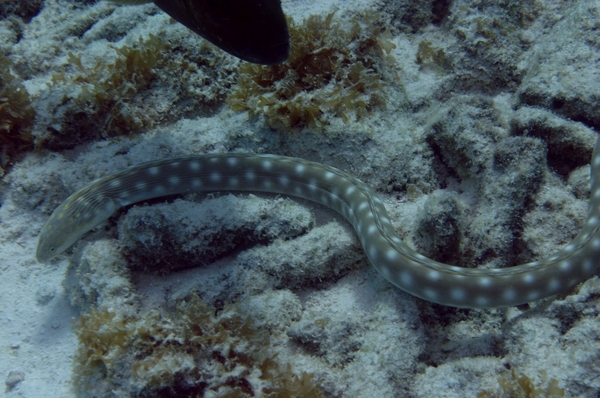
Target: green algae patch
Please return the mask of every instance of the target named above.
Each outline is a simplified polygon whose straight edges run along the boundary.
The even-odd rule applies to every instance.
[[[265,66],[246,63],[241,66],[238,83],[226,101],[235,111],[247,111],[254,116],[264,116],[266,124],[277,129],[325,127],[328,123],[327,119],[332,116],[340,118],[345,122],[359,119],[386,105],[383,89],[386,85],[383,78],[389,63],[385,58],[395,46],[390,40],[391,36],[381,25],[376,14],[365,15],[359,20],[355,17],[346,28],[334,19],[334,12],[324,17],[312,15],[299,25],[289,20],[291,40],[291,53],[287,61],[281,65]]]
[[[6,55],[0,53],[0,177],[4,176],[4,170],[9,164],[14,162],[16,157],[20,154],[33,149],[33,137],[31,133],[35,117],[35,112],[31,105],[31,102],[29,94],[18,78],[11,74],[10,70],[12,63]]]
[[[135,136],[159,126],[175,122],[182,119],[213,115],[221,109],[234,81],[239,62],[203,40],[195,48],[183,38],[168,36],[161,31],[117,44],[103,43],[96,44],[88,51],[65,51],[64,65],[48,77],[47,90],[43,90],[37,103],[46,108],[45,120],[40,120],[34,133],[36,147],[56,151],[73,148],[96,140],[124,136]]]
[[[178,301],[173,312],[163,312],[153,309],[140,316],[128,317],[105,310],[93,309],[82,316],[76,325],[79,347],[74,364],[74,383],[80,396],[105,396],[115,391],[134,397],[173,397],[178,396],[201,397],[207,394],[220,397],[320,397],[323,393],[317,385],[313,375],[303,372],[297,375],[289,364],[281,364],[269,348],[269,332],[255,327],[251,318],[242,314],[236,304],[227,304],[221,312],[201,300],[195,293],[189,299]]]
[[[548,381],[546,373],[542,371],[540,376],[542,377],[544,387],[540,386],[536,387],[531,379],[527,375],[517,374],[513,368],[510,372],[505,373],[498,381],[502,391],[497,392],[483,391],[477,395],[478,398],[505,398],[560,398],[565,397],[565,389],[559,387],[558,381],[554,379]]]
[[[55,92],[66,90],[62,103],[54,113],[63,114],[64,122],[60,129],[50,127],[48,135],[39,138],[37,144],[42,147],[54,150],[69,148],[90,140],[139,132],[155,125],[158,120],[157,112],[139,106],[144,92],[150,88],[152,84],[159,76],[158,70],[165,67],[167,63],[166,52],[170,46],[155,36],[151,35],[146,39],[139,39],[135,45],[118,47],[110,44],[114,54],[111,60],[101,60],[92,65],[86,65],[79,55],[71,52],[66,54],[73,73],[57,73],[52,76],[50,91]]]

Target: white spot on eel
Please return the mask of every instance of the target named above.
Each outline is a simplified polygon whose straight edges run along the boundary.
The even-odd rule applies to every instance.
[[[590,209],[584,229],[571,243],[550,257],[514,267],[487,270],[457,267],[436,262],[410,249],[394,232],[384,206],[374,191],[359,180],[340,170],[300,159],[273,155],[237,154],[214,154],[183,157],[144,163],[99,179],[69,197],[53,213],[44,226],[40,235],[36,254],[38,261],[45,262],[63,252],[87,232],[109,217],[125,203],[133,203],[158,197],[194,191],[258,191],[290,195],[324,204],[341,213],[354,227],[372,265],[389,281],[401,289],[420,298],[449,306],[479,308],[511,306],[551,296],[594,274],[600,266],[596,260],[600,250],[600,151],[598,142],[593,154]]]

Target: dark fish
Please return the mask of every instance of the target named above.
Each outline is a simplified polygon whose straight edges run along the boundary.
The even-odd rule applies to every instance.
[[[280,0],[154,0],[155,4],[176,20],[227,52],[243,60],[254,63],[270,65],[284,62],[289,55],[290,48],[288,27],[281,6]],[[122,4],[140,4],[150,2],[150,0],[113,0]]]

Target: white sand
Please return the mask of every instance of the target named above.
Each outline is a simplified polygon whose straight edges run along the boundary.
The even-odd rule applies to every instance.
[[[13,167],[0,184],[0,373],[7,383],[0,395],[11,397],[74,397],[72,360],[78,344],[73,328],[74,319],[92,304],[121,306],[128,299],[143,308],[160,307],[197,289],[205,300],[242,300],[245,310],[272,334],[272,349],[297,372],[312,372],[328,395],[355,397],[476,397],[481,391],[502,392],[498,380],[514,371],[529,378],[541,392],[555,379],[567,396],[596,397],[600,392],[600,284],[595,276],[566,295],[534,304],[530,308],[472,311],[435,306],[397,290],[365,263],[353,232],[340,218],[316,206],[250,198],[238,206],[221,197],[216,204],[230,212],[243,208],[245,225],[275,209],[290,216],[267,226],[288,235],[303,225],[300,236],[237,249],[213,265],[180,271],[162,277],[134,271],[132,280],[110,280],[91,265],[79,274],[70,261],[80,261],[70,252],[45,265],[34,260],[38,233],[53,208],[68,195],[98,177],[142,161],[192,153],[239,151],[269,152],[303,157],[340,167],[377,187],[401,236],[420,251],[490,266],[508,265],[542,257],[565,245],[577,232],[586,215],[587,163],[599,124],[598,109],[600,83],[598,28],[600,1],[537,2],[530,6],[484,7],[469,1],[455,1],[442,25],[418,24],[412,2],[389,1],[386,11],[399,13],[394,22],[394,70],[386,77],[388,108],[348,124],[333,116],[326,132],[281,133],[266,127],[263,121],[224,107],[215,113],[201,98],[207,89],[198,76],[185,95],[168,86],[152,88],[140,103],[165,118],[169,111],[181,116],[136,136],[86,142],[72,149],[32,153]],[[119,46],[160,31],[170,40],[181,37],[183,51],[197,51],[200,41],[151,5],[115,8],[108,4],[80,5],[64,0],[47,0],[40,14],[28,24],[0,21],[0,47],[8,52],[33,99],[37,116],[34,132],[40,136],[52,128],[63,130],[70,119],[61,113],[62,99],[75,95],[80,86],[51,86],[53,74],[73,72],[68,51],[91,65],[115,54],[108,39],[114,35]],[[493,168],[494,153],[506,137],[528,135],[548,145],[549,159],[533,151],[522,156],[526,160],[542,156],[540,181],[530,183],[536,190],[526,202],[503,194],[505,176]],[[283,0],[283,9],[297,21],[311,14],[324,14],[336,6],[339,18],[347,21],[353,10],[378,8],[380,2]],[[456,215],[435,204],[457,202],[459,246],[447,253],[428,246],[426,221]],[[117,231],[113,220],[108,228],[99,228],[76,247],[94,249],[83,262],[115,252]],[[189,204],[168,210],[190,218],[202,209]],[[132,282],[131,297],[124,299],[114,288]],[[418,63],[424,44],[439,52]],[[539,165],[523,162],[522,176],[528,177]],[[185,113],[182,98],[191,101],[196,113]],[[236,61],[228,58],[218,66],[235,69]],[[445,244],[443,231],[433,228],[439,234],[436,246]],[[518,240],[513,234],[513,226],[520,228]],[[218,216],[206,226],[220,223]]]

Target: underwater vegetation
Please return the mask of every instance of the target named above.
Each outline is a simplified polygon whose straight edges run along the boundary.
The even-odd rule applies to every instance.
[[[513,368],[510,372],[506,372],[498,381],[502,390],[501,394],[494,393],[487,391],[483,391],[478,394],[478,398],[501,398],[505,397],[510,398],[560,398],[565,397],[565,389],[560,388],[557,380],[553,379],[546,383],[547,375],[543,372],[541,373],[544,383],[548,387],[542,388],[536,388],[531,379],[525,375],[518,375]]]
[[[322,397],[322,392],[311,374],[304,373],[297,375],[289,364],[280,364],[269,349],[269,333],[253,326],[252,319],[242,314],[236,304],[227,304],[221,312],[201,300],[195,293],[186,300],[182,300],[177,303],[173,312],[163,312],[153,309],[138,317],[127,316],[111,312],[106,309],[91,309],[87,314],[83,314],[76,325],[79,347],[74,363],[74,382],[81,395],[88,394],[104,396],[117,392],[136,397],[202,397],[206,394],[219,397]]]
[[[234,78],[238,62],[205,41],[195,48],[189,49],[175,41],[150,34],[147,38],[140,38],[131,44],[118,46],[110,44],[106,57],[91,61],[84,58],[84,53],[67,52],[68,62],[67,70],[52,74],[45,100],[50,105],[52,117],[44,131],[36,135],[36,146],[53,150],[70,149],[80,144],[94,140],[123,135],[135,135],[161,124],[175,121],[185,117],[205,116],[214,112],[223,104]]]
[[[451,63],[443,49],[434,47],[430,41],[423,40],[418,44],[417,62],[421,67],[423,69],[428,68],[440,73],[451,69],[452,67]]]
[[[345,122],[362,118],[378,108],[385,107],[386,77],[392,68],[387,55],[396,46],[389,40],[391,35],[381,27],[381,16],[372,12],[351,20],[350,26],[343,29],[332,13],[326,16],[313,16],[297,27],[290,20],[292,44],[291,54],[287,62],[281,65],[267,66],[244,63],[237,71],[238,63],[229,61],[216,49],[202,45],[192,51],[182,51],[179,45],[152,34],[127,45],[112,45],[104,58],[87,59],[84,52],[67,51],[65,69],[53,72],[41,97],[36,98],[32,109],[28,94],[9,72],[3,73],[3,111],[9,114],[10,128],[5,127],[2,134],[10,138],[11,143],[3,148],[3,159],[11,158],[17,153],[35,148],[55,150],[71,149],[83,143],[115,136],[136,134],[172,120],[209,114],[227,102],[237,111],[248,110],[253,115],[264,115],[267,125],[277,128],[325,127],[331,117],[339,117]],[[38,105],[45,109],[37,111],[45,116],[33,126]],[[238,76],[237,86],[230,88]]]
[[[149,87],[152,81],[157,78],[156,68],[166,65],[164,54],[168,45],[157,37],[150,34],[148,39],[138,41],[137,45],[120,47],[112,46],[116,55],[112,62],[98,61],[92,67],[84,66],[79,56],[69,52],[68,56],[69,62],[75,70],[74,74],[59,73],[52,76],[52,90],[61,85],[74,86],[76,94],[66,95],[62,102],[67,105],[64,116],[67,121],[61,131],[53,130],[51,135],[40,140],[41,146],[53,149],[63,149],[94,138],[134,133],[154,125],[155,112],[132,106],[132,103],[138,94]]]
[[[20,80],[11,74],[10,70],[12,63],[4,54],[0,54],[0,177],[4,175],[4,170],[11,161],[19,154],[33,149],[33,137],[31,134],[35,116],[35,112],[31,105],[31,101],[28,92],[22,84]]]
[[[313,127],[323,127],[328,124],[327,119],[332,114],[345,122],[363,117],[379,107],[385,106],[385,96],[382,90],[386,85],[382,77],[386,67],[385,56],[396,46],[390,41],[391,35],[378,25],[376,14],[367,14],[359,20],[355,17],[351,21],[351,28],[345,29],[334,18],[334,12],[324,16],[313,15],[306,19],[303,24],[297,25],[290,18],[291,53],[287,61],[281,65],[267,66],[245,64],[241,65],[238,84],[226,100],[235,111],[248,111],[252,115],[262,115],[269,126],[278,129]]]

